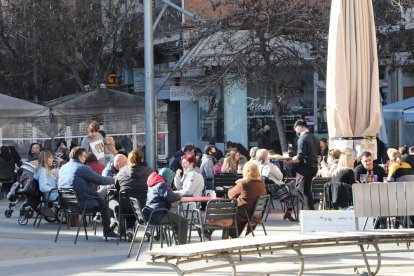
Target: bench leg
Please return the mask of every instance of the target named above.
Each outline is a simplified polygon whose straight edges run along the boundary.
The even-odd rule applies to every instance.
[[[296,248],[297,249],[292,249],[298,254],[301,264],[300,268],[297,274],[297,276],[301,276],[303,274],[304,270],[304,260],[303,255],[300,249]]]
[[[381,265],[381,254],[379,250],[379,248],[377,243],[374,243],[372,244],[375,249],[377,253],[377,264],[376,269],[373,275],[375,275],[379,272]]]
[[[227,255],[226,258],[229,262],[230,266],[231,264],[232,270],[232,275],[235,276],[237,275],[236,268],[235,264],[234,263],[233,259],[231,255]]]
[[[367,269],[368,275],[373,275],[370,268],[368,261],[367,256],[365,252],[365,250],[363,244],[360,244],[359,246],[363,256],[365,264]]]

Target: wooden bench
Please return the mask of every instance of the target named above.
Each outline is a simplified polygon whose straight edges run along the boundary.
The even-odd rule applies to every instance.
[[[353,200],[355,212],[356,226],[356,230],[359,230],[359,226],[357,218],[364,217],[406,217],[408,222],[409,216],[414,216],[414,182],[389,182],[387,183],[355,184],[352,186],[353,192]],[[363,228],[365,229],[366,222]]]
[[[224,240],[172,247],[168,248],[154,249],[148,252],[152,259],[148,264],[169,266],[175,270],[179,275],[195,273],[215,269],[230,267],[232,271],[232,275],[236,275],[236,267],[252,264],[283,262],[300,259],[300,266],[297,275],[302,275],[305,268],[305,260],[313,258],[327,258],[337,256],[361,256],[369,275],[375,275],[380,271],[382,254],[389,253],[414,252],[410,247],[411,241],[414,237],[414,229],[386,229],[388,230],[347,232],[317,232],[313,233],[282,236],[281,235],[243,238],[228,240]],[[403,183],[386,183],[354,184],[353,189],[356,226],[358,230],[358,218],[376,216],[407,216],[414,215],[414,201],[411,197],[414,193],[414,182],[407,182]],[[328,247],[335,248],[338,252],[308,253],[302,251],[306,249],[327,248]],[[372,255],[376,257],[377,263],[373,273],[366,255]],[[380,248],[380,245],[389,244],[398,244],[406,242],[406,246],[400,246],[396,248]],[[198,261],[197,268],[184,270],[185,265]],[[342,250],[344,246],[354,246],[359,250],[347,251]],[[286,251],[294,251],[296,255],[286,254]],[[262,271],[258,274],[269,273],[273,271]],[[277,253],[281,251],[283,255]]]
[[[150,265],[165,266],[171,267],[180,275],[195,273],[228,267],[232,269],[232,275],[237,275],[236,267],[253,264],[295,261],[300,260],[300,265],[297,275],[302,275],[305,268],[305,259],[348,256],[361,256],[369,275],[375,275],[380,271],[382,253],[390,253],[413,252],[414,250],[409,248],[411,240],[414,236],[414,230],[376,231],[370,232],[316,233],[312,234],[284,236],[276,235],[213,241],[195,244],[180,245],[174,247],[154,249],[148,252],[151,257]],[[323,248],[337,248],[338,252],[314,253],[304,253],[302,249]],[[375,255],[377,260],[375,271],[372,272],[366,255]],[[394,249],[380,249],[379,245],[404,243],[408,244]],[[353,246],[359,249],[352,251],[345,251],[341,248],[345,246]],[[276,266],[272,266],[272,271],[261,271],[256,274],[262,275],[266,273],[274,272]],[[189,267],[189,263],[193,263],[193,268]],[[296,254],[288,254],[289,251]],[[369,245],[369,249],[364,247]]]

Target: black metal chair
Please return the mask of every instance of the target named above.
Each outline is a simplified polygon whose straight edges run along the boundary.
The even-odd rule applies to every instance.
[[[324,197],[324,185],[332,180],[332,177],[315,177],[312,179],[311,188],[312,186],[311,191],[313,195],[314,203],[314,204],[319,202],[320,205],[323,209],[324,205],[324,201],[323,203]]]
[[[69,223],[74,216],[80,216],[80,224],[78,225],[77,232],[74,242],[76,245],[80,229],[82,222],[85,233],[85,237],[88,241],[87,226],[87,222],[86,217],[89,216],[89,217],[93,216],[96,212],[100,211],[99,207],[89,209],[87,208],[88,202],[99,199],[92,198],[85,201],[84,206],[80,206],[76,192],[72,189],[60,189],[59,192],[59,202],[62,209],[63,210],[63,214],[66,218],[68,229],[69,227]],[[59,227],[56,234],[55,239],[56,243],[60,232],[62,224],[62,220],[60,220]],[[92,222],[94,223],[94,229],[96,229],[96,222]]]
[[[236,232],[237,237],[238,236],[237,225],[237,210],[238,208],[237,201],[228,199],[213,199],[208,201],[203,219],[200,209],[196,212],[192,212],[191,219],[194,224],[194,228],[199,231],[201,241],[205,241],[205,231],[214,230],[223,230],[223,238],[228,237],[228,230],[233,228]],[[189,239],[190,241],[193,228],[192,226],[189,232]],[[198,217],[193,217],[195,213]]]
[[[214,189],[216,193],[217,197],[219,197],[223,198],[227,197],[227,190],[234,186],[237,179],[239,179],[239,175],[235,173],[217,173],[215,174],[214,175]]]
[[[152,211],[148,221],[146,220],[144,215],[140,204],[137,198],[129,197],[130,202],[136,218],[135,229],[134,235],[130,244],[130,245],[127,257],[129,257],[138,232],[140,227],[145,227],[137,253],[136,260],[138,260],[142,247],[146,234],[149,229],[150,233],[149,241],[150,243],[150,251],[152,248],[154,237],[154,231],[157,230],[160,236],[159,237],[161,248],[165,239],[168,247],[172,244],[170,234],[169,236],[169,231],[173,229],[171,219],[169,219],[169,223],[165,224],[153,224],[149,223],[154,213],[162,211],[168,211],[168,209],[162,208],[156,209]]]
[[[128,193],[128,195],[125,191],[121,191],[120,190],[118,199],[119,205],[117,214],[118,234],[118,241],[120,238],[122,234],[129,242],[127,235],[126,234],[126,221],[125,221],[128,217],[132,217],[135,218],[136,216],[133,209],[131,209],[131,203],[130,202],[129,198],[132,197],[138,200],[140,204],[140,207],[146,200],[146,194],[145,197],[140,194],[132,194]],[[124,208],[124,206],[126,206],[130,207],[130,208]]]
[[[57,188],[52,188],[49,192],[45,193],[43,193],[42,197],[42,201],[38,207],[37,212],[37,214],[34,221],[33,226],[36,226],[36,222],[37,224],[37,228],[39,228],[42,218],[44,218],[48,222],[56,222],[57,218],[57,213],[58,209],[57,202],[51,202],[50,197],[50,196],[53,191],[57,191]]]
[[[244,211],[248,221],[248,226],[253,236],[255,236],[253,226],[254,222],[256,219],[260,219],[260,223],[256,223],[262,225],[263,230],[266,236],[267,234],[264,223],[265,221],[265,215],[267,211],[270,206],[270,195],[265,195],[257,198],[253,210],[251,214],[248,214],[246,208],[243,208]]]

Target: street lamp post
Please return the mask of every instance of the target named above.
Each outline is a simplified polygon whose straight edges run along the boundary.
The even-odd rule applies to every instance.
[[[156,169],[156,122],[155,118],[156,114],[156,103],[154,89],[154,68],[153,33],[153,13],[152,0],[144,0],[144,53],[145,75],[145,112],[146,118],[145,122],[146,128],[146,137],[145,141],[146,151],[146,162],[151,168]]]

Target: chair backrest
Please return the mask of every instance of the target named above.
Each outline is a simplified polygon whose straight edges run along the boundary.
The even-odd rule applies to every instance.
[[[136,217],[137,221],[141,224],[146,224],[147,222],[143,213],[142,210],[141,206],[137,198],[133,197],[129,197],[129,200],[131,204],[132,209]]]
[[[215,174],[214,175],[214,187],[233,186],[234,186],[237,179],[238,179],[238,175],[235,173],[217,173]]]
[[[324,185],[332,180],[332,177],[315,177],[312,181],[312,193],[323,193],[324,189]]]
[[[391,216],[414,216],[414,202],[411,197],[414,193],[414,182],[389,182],[387,183],[356,184],[352,185],[353,195],[353,199],[355,214],[356,217],[363,217],[382,216],[386,217]]]
[[[76,192],[72,189],[61,189],[58,191],[59,195],[59,204],[63,209],[68,210],[71,212],[77,213],[81,213],[81,207],[79,206],[77,197]]]
[[[237,206],[237,201],[228,199],[213,199],[209,201],[208,202],[206,208],[204,219],[205,222],[209,221],[226,220],[232,220],[232,225],[236,225],[236,217],[238,205]]]
[[[264,195],[259,197],[258,197],[255,203],[253,211],[251,215],[251,220],[253,220],[255,218],[260,218],[264,216],[264,214],[268,207],[268,205],[270,201],[270,195]]]

